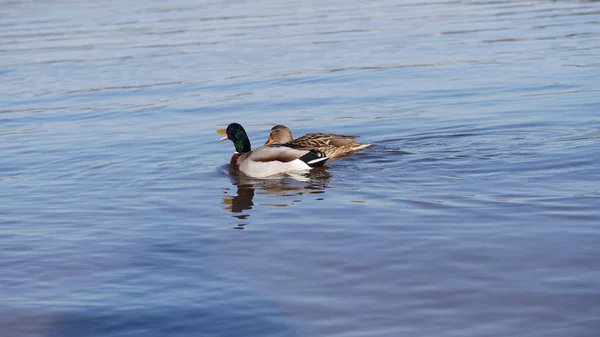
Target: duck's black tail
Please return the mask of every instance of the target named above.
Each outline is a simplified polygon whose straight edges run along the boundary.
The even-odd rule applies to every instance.
[[[326,156],[323,152],[316,150],[310,150],[308,153],[299,158],[301,160],[306,163],[309,167],[319,167],[323,166],[328,159],[330,159],[330,157]]]

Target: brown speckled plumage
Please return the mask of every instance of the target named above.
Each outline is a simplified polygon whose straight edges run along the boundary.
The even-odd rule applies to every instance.
[[[358,136],[348,136],[336,134],[322,133],[310,133],[298,138],[293,139],[290,129],[282,125],[276,125],[271,129],[269,138],[265,145],[273,143],[287,144],[304,149],[315,149],[323,152],[330,157],[339,157],[347,154],[370,146],[372,144],[362,144],[355,141]]]

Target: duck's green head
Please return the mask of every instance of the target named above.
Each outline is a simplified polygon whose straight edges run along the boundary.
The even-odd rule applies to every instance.
[[[247,135],[244,129],[240,124],[236,123],[230,123],[225,131],[227,136],[220,139],[223,140],[230,139],[234,144],[236,152],[240,153],[251,152],[251,145]]]

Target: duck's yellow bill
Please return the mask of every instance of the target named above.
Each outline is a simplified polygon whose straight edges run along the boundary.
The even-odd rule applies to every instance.
[[[274,141],[275,140],[271,137],[269,137],[268,141],[263,145],[267,146],[273,143]]]
[[[219,134],[223,134],[226,135],[218,140],[222,141],[227,140],[228,138],[226,134],[226,130],[224,129],[218,129],[217,132]]]

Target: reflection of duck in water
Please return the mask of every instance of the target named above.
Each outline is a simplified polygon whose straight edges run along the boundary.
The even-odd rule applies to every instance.
[[[254,186],[252,185],[241,184],[237,186],[237,196],[227,196],[223,198],[223,203],[230,206],[223,208],[230,211],[234,213],[239,213],[252,208],[253,204],[254,192]],[[226,191],[225,194],[229,194]]]
[[[295,147],[285,145],[269,146],[260,147],[252,151],[250,142],[244,128],[239,124],[235,123],[231,123],[224,132],[220,129],[218,133],[226,133],[226,137],[220,138],[223,140],[230,139],[234,144],[235,150],[230,163],[231,167],[236,169],[252,177],[266,177],[285,172],[304,171],[316,167],[321,167],[329,158],[323,152],[310,149],[299,149]]]
[[[243,212],[259,206],[282,207],[288,207],[296,203],[301,201],[300,197],[307,194],[323,194],[331,175],[325,170],[313,171],[300,174],[281,176],[271,179],[256,179],[248,177],[230,168],[229,173],[232,185],[237,186],[237,195],[230,194],[230,189],[225,189],[223,199],[223,204],[228,205],[222,209],[236,214],[232,216],[242,220],[246,219],[251,215]],[[266,202],[255,205],[255,195],[265,195],[273,199],[273,202]],[[242,228],[246,223],[241,223],[235,228]],[[287,197],[299,197],[293,200],[287,199],[283,199]],[[259,199],[264,200],[264,197]]]
[[[335,134],[321,133],[310,133],[298,138],[293,139],[291,130],[285,126],[281,125],[276,125],[271,129],[269,137],[265,145],[270,145],[276,143],[290,145],[298,148],[307,149],[315,149],[319,151],[324,152],[327,157],[340,157],[355,151],[371,146],[371,144],[361,144],[354,140],[360,136],[348,136]]]

